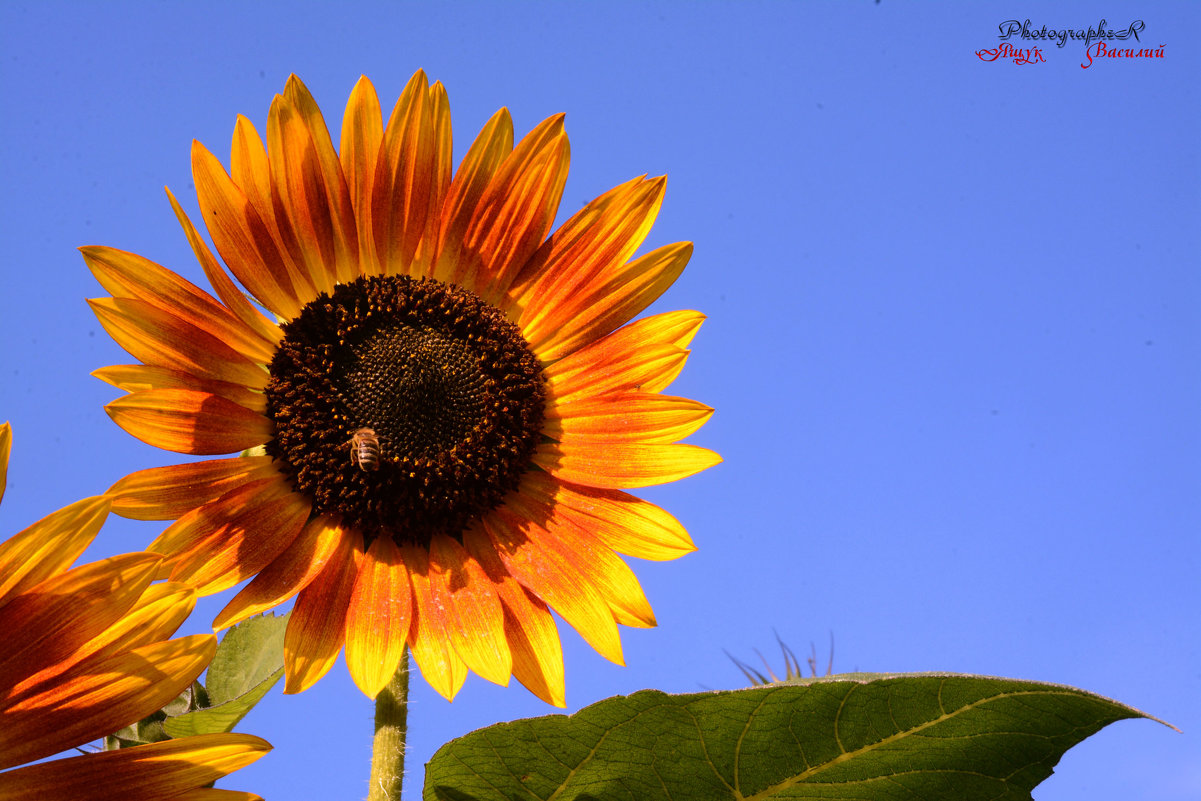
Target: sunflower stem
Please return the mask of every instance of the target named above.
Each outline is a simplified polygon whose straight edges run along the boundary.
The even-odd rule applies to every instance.
[[[368,801],[400,801],[403,781],[407,720],[408,654],[406,649],[396,673],[376,698],[373,750]]]

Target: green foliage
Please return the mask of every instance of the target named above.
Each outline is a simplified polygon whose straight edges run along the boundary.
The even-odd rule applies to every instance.
[[[1148,716],[1122,704],[1070,687],[1023,681],[953,674],[850,674],[804,679],[753,689],[680,695],[649,691],[602,701],[570,716],[556,715],[501,724],[480,730],[443,746],[427,766],[424,798],[428,801],[487,801],[503,799],[718,801],[726,799],[869,799],[1026,800],[1069,748],[1115,720]]]
[[[232,628],[224,635],[210,664],[203,685],[197,682],[160,711],[109,736],[104,745],[109,750],[197,734],[229,732],[254,707],[283,675],[283,641],[288,615],[281,616],[263,615],[252,618]]]

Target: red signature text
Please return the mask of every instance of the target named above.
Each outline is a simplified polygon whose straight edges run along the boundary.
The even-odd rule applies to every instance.
[[[1103,42],[1096,42],[1086,50],[1087,63],[1081,63],[1081,68],[1086,69],[1091,66],[1095,57],[1099,59],[1104,58],[1113,59],[1120,58],[1129,59],[1152,58],[1164,58],[1164,44],[1156,48],[1140,48],[1136,50],[1132,48],[1124,48],[1108,46]]]
[[[1046,63],[1041,48],[1037,47],[1027,48],[1016,48],[1006,42],[993,49],[983,49],[975,52],[979,60],[991,62],[1000,59],[1012,59],[1015,65],[1021,65],[1037,63]]]

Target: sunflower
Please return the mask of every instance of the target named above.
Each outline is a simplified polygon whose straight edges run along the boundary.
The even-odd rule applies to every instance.
[[[0,663],[0,771],[54,754],[104,736],[158,710],[191,684],[212,658],[216,646],[214,635],[197,635],[167,640],[194,607],[195,591],[180,583],[151,584],[162,556],[149,553],[129,554],[71,568],[72,563],[94,538],[109,513],[109,500],[95,496],[78,502],[46,517],[0,545]],[[259,758],[270,746],[259,738],[236,733],[198,736],[48,762],[0,773],[0,800],[51,798],[153,800],[220,798],[258,798],[250,794],[203,790],[211,782]],[[12,433],[7,423],[0,425],[0,498],[3,493]]]
[[[385,127],[374,86],[362,77],[348,100],[337,150],[312,95],[294,75],[269,108],[265,143],[247,118],[236,120],[229,171],[200,143],[192,144],[192,167],[201,215],[234,284],[169,191],[172,206],[217,298],[143,257],[101,246],[81,249],[91,270],[111,297],[90,301],[103,327],[142,364],[103,368],[95,375],[129,393],[105,407],[118,426],[152,446],[193,455],[242,455],[140,471],[113,485],[114,512],[137,519],[176,520],[148,549],[165,555],[165,573],[207,595],[252,578],[215,619],[225,627],[296,596],[285,642],[286,692],[302,692],[327,672],[344,645],[350,675],[366,696],[376,697],[409,649],[431,686],[451,700],[470,671],[501,685],[512,675],[546,702],[564,705],[562,656],[552,608],[604,657],[623,663],[617,625],[651,627],[654,615],[632,571],[618,555],[667,560],[695,549],[681,524],[665,511],[622,490],[678,480],[720,462],[712,451],[679,442],[710,418],[711,407],[661,393],[680,372],[703,315],[686,310],[631,321],[681,275],[692,244],[674,243],[632,259],[660,208],[666,180],[639,177],[602,194],[550,234],[568,171],[568,143],[561,114],[539,124],[515,146],[507,109],[493,115],[454,172],[446,90],[419,71],[407,84]]]

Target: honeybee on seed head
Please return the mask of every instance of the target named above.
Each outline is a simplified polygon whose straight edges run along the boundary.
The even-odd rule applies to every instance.
[[[363,471],[376,470],[379,465],[380,446],[378,438],[373,429],[364,427],[357,430],[349,441],[350,451],[350,458],[352,465],[356,465]]]

